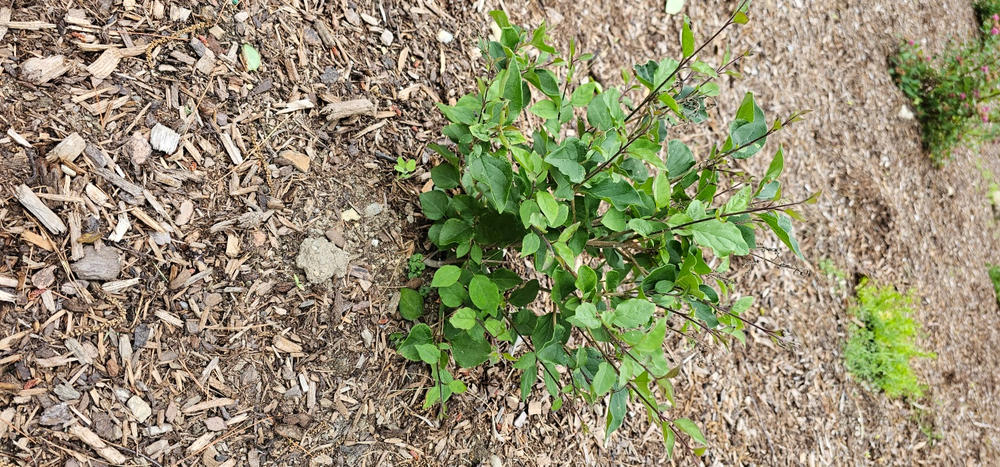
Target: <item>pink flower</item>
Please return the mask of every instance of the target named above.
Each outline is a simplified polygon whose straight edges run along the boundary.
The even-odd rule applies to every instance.
[[[908,43],[908,45],[913,46],[915,45],[915,42],[913,40],[909,40]]]
[[[981,67],[981,70],[984,74],[989,72],[989,70],[988,66],[983,65],[985,66]]]
[[[965,100],[967,96],[966,95],[963,91],[961,94],[960,92],[960,99]]]
[[[1000,28],[999,28],[995,26],[991,29],[990,34],[992,35],[996,35],[1000,34]]]
[[[994,14],[992,17],[993,21],[1000,21],[1000,14]]]

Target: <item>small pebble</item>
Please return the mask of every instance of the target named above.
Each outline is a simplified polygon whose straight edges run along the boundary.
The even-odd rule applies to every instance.
[[[446,44],[450,43],[454,38],[453,34],[445,30],[441,29],[438,31],[437,38],[442,43]]]
[[[394,38],[392,33],[390,31],[386,30],[384,31],[383,31],[381,35],[381,39],[382,43],[386,46],[390,46],[392,43]]]
[[[141,423],[148,419],[152,412],[150,405],[144,400],[138,396],[133,396],[128,400],[127,405],[131,411],[136,420]]]
[[[224,420],[220,417],[211,417],[204,420],[207,429],[211,431],[220,431],[225,430],[227,426]]]
[[[383,206],[378,203],[372,203],[367,205],[364,209],[364,213],[365,217],[373,217],[379,215],[383,210]]]
[[[361,219],[360,215],[352,208],[348,208],[350,209],[344,210],[341,214],[341,218],[346,222],[351,222],[356,221]]]
[[[71,386],[65,383],[57,385],[53,388],[53,391],[61,400],[66,401],[75,400],[81,398],[81,393],[77,391]]]

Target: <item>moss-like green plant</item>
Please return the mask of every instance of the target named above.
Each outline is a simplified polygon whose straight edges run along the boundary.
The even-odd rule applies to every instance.
[[[848,310],[858,324],[851,324],[849,339],[845,351],[846,368],[858,378],[871,383],[885,392],[888,397],[904,397],[914,399],[922,397],[926,387],[920,383],[910,365],[911,360],[916,357],[935,357],[933,353],[923,351],[916,346],[915,339],[919,331],[919,325],[911,316],[913,309],[913,293],[900,294],[892,285],[880,286],[863,279],[857,288],[857,303]]]

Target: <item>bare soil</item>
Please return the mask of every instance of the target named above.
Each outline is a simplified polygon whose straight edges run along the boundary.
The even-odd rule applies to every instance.
[[[603,409],[572,404],[554,413],[542,391],[520,403],[513,369],[500,365],[468,373],[469,392],[457,398],[443,421],[421,408],[429,371],[394,354],[389,336],[406,330],[392,303],[411,253],[425,250],[416,194],[425,189],[434,160],[425,144],[438,140],[443,121],[433,106],[469,91],[481,64],[474,41],[490,33],[487,13],[495,2],[255,0],[232,3],[110,0],[67,2],[0,0],[0,132],[0,174],[0,290],[15,297],[0,306],[0,457],[16,465],[136,464],[147,465],[664,465],[659,433],[639,411],[612,439],[603,440]],[[785,190],[790,199],[823,190],[797,231],[806,260],[795,259],[770,240],[768,260],[740,263],[733,280],[760,299],[762,325],[784,329],[797,345],[785,350],[756,334],[745,347],[691,349],[679,342],[669,352],[681,366],[676,413],[702,425],[712,446],[702,459],[678,450],[680,464],[989,464],[1000,456],[1000,410],[995,392],[1000,334],[990,324],[998,311],[984,265],[1000,263],[1000,232],[985,190],[1000,169],[998,144],[962,150],[941,170],[921,151],[917,122],[899,116],[906,101],[887,76],[886,58],[903,38],[920,40],[934,51],[975,34],[970,2],[756,1],[753,5],[750,25],[727,34],[709,53],[720,57],[726,47],[756,54],[740,67],[746,79],[720,81],[724,92],[712,110],[714,134],[686,135],[696,145],[715,140],[745,91],[753,91],[769,118],[811,108],[807,120],[775,135],[768,148],[785,147]],[[920,344],[939,356],[915,364],[930,393],[915,404],[891,400],[850,378],[842,363],[850,289],[861,275],[917,291],[925,334]],[[664,15],[662,3],[535,1],[503,3],[513,21],[533,27],[547,21],[557,43],[576,38],[580,49],[598,54],[590,76],[610,86],[618,83],[620,68],[678,52],[679,17]],[[326,236],[352,258],[345,275],[312,285],[295,262],[303,239]],[[73,286],[83,243],[119,250],[121,273]],[[25,183],[69,228],[64,234],[47,230],[13,195]],[[737,2],[687,2],[696,33],[704,38]],[[180,134],[181,147],[168,154],[136,147],[158,122]],[[26,61],[64,55],[66,71],[42,84],[25,72]],[[135,51],[103,78],[88,69],[109,45]],[[63,159],[45,156],[73,132],[93,147]],[[355,99],[368,99],[376,109],[331,119],[336,106]],[[415,176],[400,181],[391,167],[399,156],[419,161]],[[848,273],[846,284],[829,279],[815,265],[826,258]],[[262,66],[248,72],[240,48],[245,42],[260,51]],[[17,22],[38,21],[34,30],[21,23],[4,30],[4,6]],[[99,156],[127,185],[101,174]],[[441,29],[454,36],[447,44],[438,39]]]

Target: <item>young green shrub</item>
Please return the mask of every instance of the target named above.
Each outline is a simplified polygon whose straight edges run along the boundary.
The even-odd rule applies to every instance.
[[[478,80],[476,91],[439,108],[451,123],[442,130],[450,145],[430,145],[444,160],[431,171],[434,189],[419,196],[423,213],[432,223],[427,238],[442,252],[426,303],[415,290],[401,290],[399,312],[416,323],[397,350],[405,358],[430,364],[433,386],[426,391],[425,408],[441,403],[467,388],[451,370],[508,361],[520,372],[520,396],[527,399],[540,379],[556,411],[567,399],[591,404],[606,401],[606,435],[623,425],[628,401],[639,402],[661,430],[668,453],[682,432],[698,453],[708,444],[696,425],[687,418],[667,416],[675,404],[671,380],[680,369],[667,359],[662,348],[669,335],[694,339],[704,332],[717,342],[744,341],[745,326],[759,327],[741,316],[752,308],[752,298],[735,294],[725,276],[732,262],[756,250],[758,230],[770,230],[796,254],[800,254],[791,223],[796,203],[782,202],[783,151],[779,147],[762,177],[743,172],[740,162],[761,152],[768,136],[800,118],[798,114],[769,123],[751,94],[745,95],[723,141],[698,156],[678,137],[707,122],[707,104],[721,93],[714,80],[741,57],[714,66],[701,59],[689,21],[683,22],[682,58],[647,62],[623,73],[623,88],[578,80],[579,66],[593,57],[577,53],[572,42],[565,57],[547,42],[545,26],[531,31],[512,25],[503,12],[493,11],[500,37],[480,43],[489,74]],[[713,36],[748,20],[744,3]]]
[[[913,40],[906,41],[890,59],[890,73],[898,86],[911,101],[915,110],[915,115],[921,125],[923,145],[937,164],[941,165],[951,158],[952,150],[962,144],[975,145],[995,138],[1000,130],[996,123],[1000,118],[1000,76],[997,69],[1000,64],[1000,0],[982,0],[976,3],[977,16],[980,20],[983,35],[981,39],[953,46],[940,56],[930,56]]]
[[[933,353],[920,350],[915,342],[920,325],[911,318],[913,302],[912,292],[901,294],[892,285],[880,286],[870,283],[866,277],[857,287],[856,304],[848,310],[853,319],[845,352],[845,363],[847,368],[855,377],[872,384],[885,392],[888,397],[921,398],[926,387],[920,384],[910,365],[912,359],[918,357],[935,357]]]

